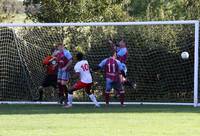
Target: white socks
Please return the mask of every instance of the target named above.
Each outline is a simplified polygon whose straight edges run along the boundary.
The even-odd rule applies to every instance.
[[[99,103],[98,103],[94,94],[93,94],[89,95],[89,96],[92,102],[94,102],[95,106],[99,107]]]
[[[73,94],[68,94],[68,105],[72,105],[73,99]]]
[[[94,94],[90,94],[92,95],[89,95],[89,97],[91,100],[95,105],[95,106],[99,107],[100,106],[96,99],[95,95]],[[70,105],[71,107],[73,100],[73,95],[72,94],[68,94],[68,105]]]

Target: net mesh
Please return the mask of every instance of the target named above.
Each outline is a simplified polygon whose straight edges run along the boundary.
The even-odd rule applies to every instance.
[[[100,61],[109,56],[110,48],[108,43],[108,39],[113,39],[116,43],[123,39],[126,41],[128,50],[128,58],[127,62],[128,74],[128,78],[135,83],[135,89],[125,85],[126,97],[126,101],[161,102],[193,102],[193,97],[194,53],[194,25],[150,25],[146,26],[142,25],[136,26],[78,26],[42,27],[0,27],[0,100],[33,100],[39,98],[38,89],[45,77],[45,70],[42,65],[42,61],[45,56],[50,54],[50,50],[57,42],[63,42],[73,55],[78,51],[84,52],[86,58],[89,62],[91,68],[95,67]],[[99,100],[103,100],[103,93],[105,89],[105,84],[103,72],[93,73],[94,81],[95,83],[93,89]],[[58,92],[51,87],[45,88],[44,100],[51,101],[57,100]],[[75,101],[89,101],[84,92],[80,91],[75,93]],[[182,59],[180,53],[186,50],[189,54],[189,59]],[[78,80],[71,77],[71,85]],[[112,96],[112,101],[116,101],[114,91]]]

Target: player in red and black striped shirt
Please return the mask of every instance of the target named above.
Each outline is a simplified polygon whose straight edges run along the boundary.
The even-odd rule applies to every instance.
[[[57,89],[57,63],[54,56],[57,52],[57,49],[55,48],[54,47],[51,51],[52,55],[51,56],[47,56],[44,58],[42,63],[46,70],[46,75],[43,81],[41,86],[39,88],[39,95],[40,95],[38,100],[41,101],[43,100],[43,88],[51,86],[55,89]]]

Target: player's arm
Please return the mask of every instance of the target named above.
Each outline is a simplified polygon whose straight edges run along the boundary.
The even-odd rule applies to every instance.
[[[120,57],[125,55],[127,52],[127,48],[123,48],[119,49],[119,51],[117,52],[117,56],[121,56]]]
[[[71,53],[68,51],[64,53],[65,57],[69,60],[67,64],[65,64],[67,65],[63,67],[63,70],[69,69],[69,68],[72,64],[73,61]]]
[[[108,42],[110,45],[112,49],[112,50],[117,51],[117,47],[115,43],[111,40],[108,40]]]
[[[80,73],[81,71],[80,67],[76,64],[74,67],[74,72],[73,77],[75,78],[80,77]]]
[[[126,74],[125,74],[124,70],[119,71],[121,72],[122,76],[126,78]]]
[[[51,56],[52,56],[52,59],[50,60],[51,62],[54,66],[55,67],[59,66],[58,65],[57,60],[57,56],[59,52],[58,50],[57,50],[53,52]]]
[[[54,68],[56,68],[58,64],[56,60],[56,57],[52,57],[49,61],[49,65],[53,65]]]
[[[123,69],[122,63],[119,61],[117,61],[118,67],[120,71],[120,74],[122,74],[122,76],[126,78],[126,75]]]
[[[80,73],[78,72],[74,72],[74,73],[73,77],[76,78],[80,77]]]
[[[107,59],[105,59],[101,61],[96,67],[91,70],[94,71],[95,71],[95,72],[103,68],[104,68],[104,67],[106,63]]]
[[[50,56],[46,56],[43,60],[42,63],[44,67],[50,65],[50,59],[51,57]]]
[[[52,58],[48,61],[51,62],[57,59],[55,58],[57,57],[52,56]]]
[[[68,62],[66,66],[63,68],[68,69],[70,69],[68,68],[72,65],[73,59],[72,61],[72,57]]]

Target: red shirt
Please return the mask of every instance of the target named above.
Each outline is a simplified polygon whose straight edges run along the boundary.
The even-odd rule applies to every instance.
[[[53,65],[51,61],[50,60],[54,57],[50,56],[46,56],[43,60],[43,65],[47,66],[46,67],[46,73],[49,75],[56,75],[57,73],[57,66]]]

